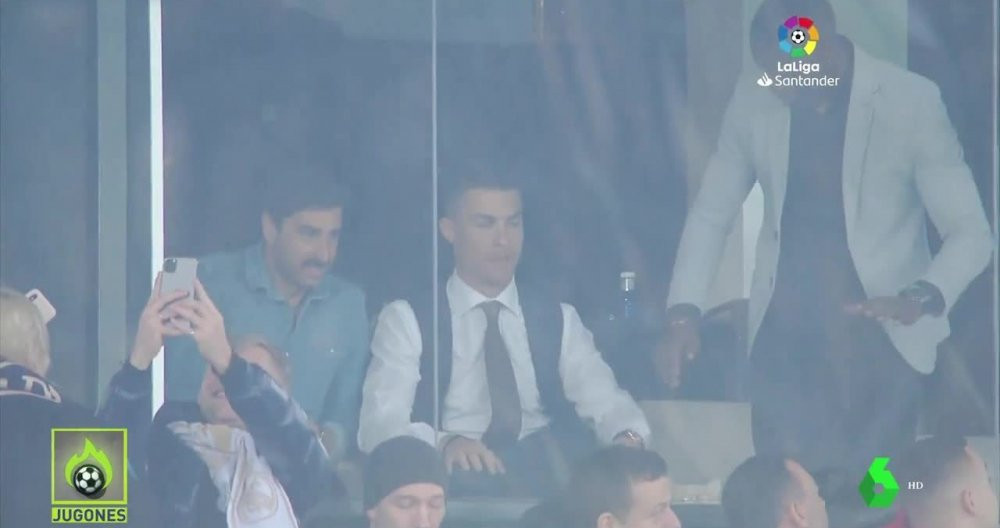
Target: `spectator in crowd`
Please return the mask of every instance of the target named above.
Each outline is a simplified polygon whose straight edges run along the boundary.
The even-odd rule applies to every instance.
[[[296,526],[297,520],[322,499],[341,491],[330,461],[306,415],[290,395],[289,375],[284,354],[260,338],[247,338],[233,350],[229,343],[222,315],[199,281],[195,281],[195,297],[180,300],[167,307],[169,318],[187,320],[200,353],[207,363],[197,403],[169,401],[158,411],[150,430],[147,467],[150,484],[160,501],[162,520],[167,527],[193,527]]]
[[[239,251],[208,256],[199,261],[198,275],[225,317],[226,329],[230,335],[260,335],[273,345],[288,353],[291,369],[295,374],[294,397],[311,418],[322,426],[325,445],[330,446],[335,459],[353,444],[362,385],[368,354],[369,334],[364,295],[359,287],[330,272],[337,256],[346,195],[329,174],[294,162],[280,174],[272,174],[261,219],[262,241]],[[197,393],[204,364],[193,350],[178,350],[167,355],[167,398],[175,400],[192,400]],[[191,348],[194,342],[183,338],[167,344],[169,349]]]
[[[732,473],[723,488],[722,505],[730,526],[742,528],[828,528],[828,520],[825,502],[813,477],[797,462],[791,459],[770,455],[756,455],[745,461]]]
[[[580,463],[573,473],[563,501],[571,526],[578,528],[680,528],[681,523],[671,506],[671,485],[665,461],[656,452],[622,446],[613,446],[602,449]]]
[[[992,250],[991,234],[976,187],[937,87],[930,80],[873,57],[839,33],[828,0],[765,0],[751,22],[750,45],[757,67],[773,74],[778,63],[819,70],[812,75],[840,79],[827,86],[757,86],[753,78],[741,79],[725,114],[717,147],[687,217],[669,292],[666,336],[654,357],[662,377],[670,386],[679,384],[682,367],[699,353],[698,322],[735,216],[756,181],[762,188],[765,206],[749,300],[752,423],[755,452],[765,454],[788,453],[811,471],[837,466],[858,475],[875,455],[892,455],[914,440],[923,376],[934,370],[938,344],[950,334],[947,314],[970,281],[986,267]],[[816,46],[813,53],[797,60],[781,49],[774,35],[791,14],[799,26],[811,26],[822,34],[818,43],[807,40],[793,46]],[[928,216],[943,240],[933,257],[928,241]],[[781,71],[782,79],[797,76]]]
[[[423,441],[407,436],[401,436],[383,442],[373,450],[366,462],[364,472],[364,508],[371,528],[439,528],[446,513],[447,472],[438,452]]]
[[[962,436],[933,436],[918,441],[897,460],[893,473],[901,487],[898,498],[901,509],[906,518],[907,528],[997,528],[1000,514],[996,492],[992,484],[984,460],[967,442]],[[908,490],[905,484],[910,482],[920,482],[924,486],[919,490]]]
[[[642,445],[650,430],[640,407],[618,385],[572,305],[560,303],[541,288],[514,280],[523,241],[521,193],[515,182],[479,166],[458,169],[459,177],[443,201],[446,215],[439,221],[440,232],[453,248],[455,270],[439,291],[393,302],[382,310],[374,333],[371,364],[364,388],[358,444],[366,452],[386,439],[403,434],[414,435],[441,449],[452,478],[452,494],[543,495],[556,486],[555,474],[566,460],[561,454],[583,449],[593,435],[580,420],[592,421],[599,441]],[[434,354],[434,317],[438,319],[438,354]],[[440,435],[435,434],[435,413],[440,413]],[[436,293],[440,309],[435,315],[432,302]]]
[[[47,520],[51,518],[51,446],[50,437],[52,428],[122,427],[128,425],[127,416],[114,412],[123,405],[113,403],[114,396],[109,397],[109,406],[98,418],[89,410],[64,398],[57,387],[45,377],[51,361],[48,330],[37,308],[19,292],[6,288],[0,288],[0,474],[7,481],[0,496],[0,526],[48,526]],[[129,488],[129,523],[147,528],[155,525],[148,512],[147,494],[137,480],[131,480]]]

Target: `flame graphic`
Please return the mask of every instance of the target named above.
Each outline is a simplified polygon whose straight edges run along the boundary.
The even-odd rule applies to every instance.
[[[105,477],[102,489],[107,488],[111,483],[113,476],[113,472],[111,463],[107,455],[101,450],[95,447],[89,438],[85,438],[84,450],[71,456],[65,466],[65,478],[67,483],[72,487],[73,483],[72,479],[74,470],[83,462],[89,458],[93,459],[104,473]]]

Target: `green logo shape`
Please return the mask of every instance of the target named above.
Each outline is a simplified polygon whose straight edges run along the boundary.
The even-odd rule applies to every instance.
[[[893,475],[886,467],[890,461],[890,457],[876,457],[870,465],[864,478],[859,485],[859,492],[869,508],[888,508],[892,505],[899,490],[899,486]],[[876,484],[882,487],[881,493],[876,490]]]
[[[95,447],[89,438],[85,438],[84,450],[71,456],[65,465],[64,470],[66,483],[72,487],[73,486],[72,475],[77,466],[85,460],[92,459],[97,462],[105,477],[103,482],[102,489],[106,489],[110,484],[113,478],[113,470],[111,462],[108,456],[100,449]]]

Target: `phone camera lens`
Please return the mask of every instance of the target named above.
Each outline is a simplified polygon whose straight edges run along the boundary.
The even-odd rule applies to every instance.
[[[164,272],[171,273],[175,272],[177,267],[177,263],[176,259],[167,259],[164,263]]]

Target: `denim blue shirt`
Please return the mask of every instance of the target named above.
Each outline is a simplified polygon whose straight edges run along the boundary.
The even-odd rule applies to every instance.
[[[369,331],[363,291],[356,285],[332,274],[327,274],[321,283],[304,297],[298,310],[291,307],[274,285],[265,265],[262,244],[258,243],[240,251],[207,256],[199,261],[198,276],[224,318],[228,336],[233,347],[243,336],[258,335],[287,354],[291,371],[292,396],[317,423],[333,425],[345,439],[353,439],[356,431],[362,386],[368,359]],[[191,338],[184,336],[168,340],[166,354],[166,386],[168,400],[195,400],[206,366]]]

